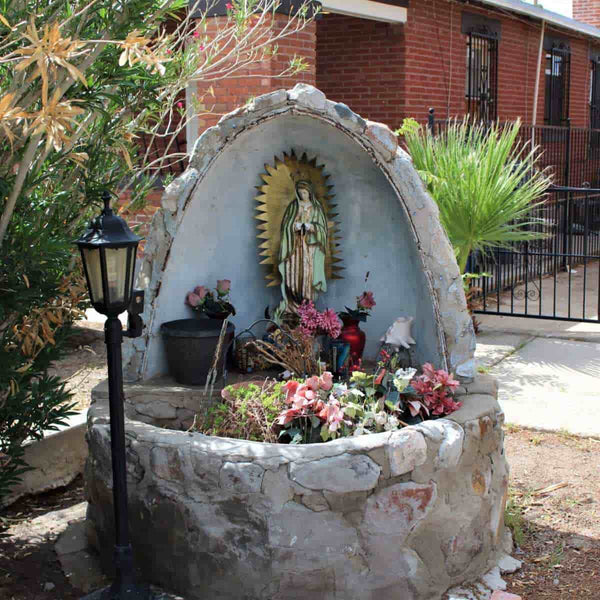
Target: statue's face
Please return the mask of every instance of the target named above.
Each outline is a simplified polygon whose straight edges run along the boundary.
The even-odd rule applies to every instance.
[[[309,191],[305,188],[299,188],[298,192],[299,196],[302,201],[310,201],[310,195]]]

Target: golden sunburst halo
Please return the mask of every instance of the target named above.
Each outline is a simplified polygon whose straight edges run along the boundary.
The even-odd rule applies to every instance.
[[[317,198],[321,203],[327,216],[329,245],[325,262],[326,276],[328,280],[342,279],[340,249],[339,223],[334,220],[338,215],[335,211],[336,205],[332,203],[334,196],[332,192],[334,186],[327,184],[330,176],[324,173],[324,165],[317,165],[317,158],[308,159],[306,152],[298,159],[293,148],[289,154],[284,153],[282,159],[275,157],[273,165],[265,164],[265,173],[261,174],[263,184],[256,187],[260,194],[255,197],[257,203],[257,210],[259,251],[262,265],[266,265],[267,269],[266,277],[269,287],[280,285],[281,277],[278,268],[278,258],[281,239],[281,224],[285,210],[295,196],[295,184],[301,180],[310,181]]]

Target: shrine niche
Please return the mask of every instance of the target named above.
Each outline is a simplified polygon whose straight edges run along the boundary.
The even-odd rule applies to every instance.
[[[283,160],[275,157],[273,165],[265,164],[266,172],[262,174],[263,184],[257,188],[261,193],[256,197],[259,247],[262,265],[266,265],[268,286],[280,286],[282,298],[277,310],[280,315],[286,312],[295,313],[298,306],[304,301],[315,301],[319,294],[327,293],[327,282],[336,279],[341,279],[340,237],[336,221],[333,186],[329,184],[329,176],[324,171],[324,165],[318,165],[316,157],[309,160],[305,152],[299,159],[293,149],[290,154],[284,153]]]
[[[382,337],[398,318],[412,319],[412,352],[415,365],[428,362],[467,377],[474,376],[474,338],[460,277],[451,248],[437,216],[437,210],[407,156],[398,146],[398,139],[387,127],[361,119],[343,104],[328,101],[319,90],[302,84],[291,90],[273,92],[224,117],[218,125],[205,131],[197,142],[189,169],[167,188],[148,237],[137,285],[146,289],[145,335],[125,347],[126,371],[130,380],[147,380],[167,373],[167,361],[159,327],[164,322],[192,317],[193,312],[183,301],[196,284],[226,278],[232,281],[232,300],[238,313],[230,319],[238,332],[277,307],[290,313],[304,300],[314,300],[317,308],[341,311],[365,291],[365,275],[369,273],[368,288],[375,293],[377,307],[362,328],[366,334],[365,359],[375,360]],[[300,272],[299,262],[309,265]]]

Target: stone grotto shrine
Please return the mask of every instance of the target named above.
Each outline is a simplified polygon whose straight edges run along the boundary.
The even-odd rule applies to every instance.
[[[223,118],[199,137],[188,169],[166,189],[146,244],[137,286],[146,291],[145,334],[124,348],[127,461],[132,543],[142,577],[191,599],[272,600],[436,600],[454,586],[478,581],[505,560],[511,544],[503,523],[509,469],[503,451],[502,416],[493,379],[474,375],[475,338],[456,261],[433,203],[396,136],[384,125],[365,121],[344,105],[327,100],[321,91],[302,84],[262,96]],[[237,313],[231,320],[239,332],[281,302],[281,285],[267,285],[260,252],[267,247],[257,225],[257,192],[280,161],[294,153],[321,171],[335,209],[336,235],[321,266],[329,273],[327,291],[320,294],[316,305],[341,308],[363,290],[366,273],[377,298],[377,309],[363,326],[367,340],[365,358],[375,358],[385,331],[398,316],[413,317],[414,362],[430,362],[463,378],[457,396],[463,407],[451,415],[393,431],[304,445],[273,444],[214,437],[188,431],[195,415],[210,401],[204,387],[177,385],[169,376],[160,324],[192,316],[185,294],[200,283],[229,277]],[[112,487],[107,387],[102,385],[95,389],[88,419],[89,458],[86,469],[90,521],[106,568],[111,564],[113,532]],[[276,279],[278,266],[271,253],[271,272]]]

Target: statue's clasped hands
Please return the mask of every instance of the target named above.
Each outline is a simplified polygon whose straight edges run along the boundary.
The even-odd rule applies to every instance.
[[[294,225],[294,229],[295,231],[310,232],[314,231],[314,225],[311,223],[295,223]]]

